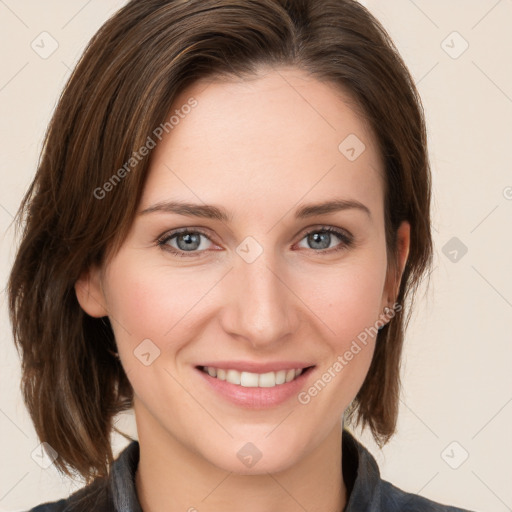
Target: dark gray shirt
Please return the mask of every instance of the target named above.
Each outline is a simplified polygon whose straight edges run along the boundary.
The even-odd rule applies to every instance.
[[[470,512],[463,509],[440,504],[417,495],[404,492],[381,478],[376,461],[366,448],[353,437],[347,430],[343,430],[342,441],[342,466],[343,476],[349,496],[344,512]],[[104,479],[98,478],[87,486],[77,491],[67,498],[42,504],[30,510],[29,512],[142,512],[137,496],[135,485],[135,474],[139,459],[139,443],[133,440],[119,455],[112,465],[109,477]]]

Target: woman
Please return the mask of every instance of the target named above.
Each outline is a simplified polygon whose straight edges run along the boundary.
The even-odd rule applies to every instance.
[[[430,265],[432,249],[430,226],[430,179],[423,112],[413,81],[384,29],[362,6],[351,0],[132,0],[97,32],[69,80],[50,125],[37,175],[21,205],[19,216],[26,224],[9,283],[10,307],[15,339],[22,355],[24,397],[38,434],[55,458],[54,464],[67,475],[77,472],[86,478],[87,486],[66,499],[36,507],[36,511],[239,510],[425,511],[458,510],[403,491],[382,480],[374,459],[345,427],[350,422],[368,427],[381,446],[394,434],[398,410],[400,353],[415,288]],[[134,407],[138,435],[114,462],[110,440],[116,413]]]

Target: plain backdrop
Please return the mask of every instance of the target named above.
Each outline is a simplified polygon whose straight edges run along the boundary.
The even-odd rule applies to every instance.
[[[430,288],[420,298],[406,338],[402,372],[403,389],[397,436],[380,452],[366,432],[359,435],[378,460],[383,477],[404,489],[438,501],[484,512],[512,511],[512,382],[510,369],[512,360],[512,242],[512,157],[512,0],[368,0],[365,4],[389,31],[416,80],[426,110],[434,188],[433,204],[435,259]],[[23,194],[34,175],[44,132],[61,91],[86,43],[107,18],[126,2],[118,0],[0,0],[0,233],[0,277],[4,288],[16,248],[11,222]],[[39,442],[20,396],[20,367],[8,320],[5,293],[0,294],[0,511],[25,510],[42,502],[64,497],[83,484],[62,478],[51,465],[44,470],[36,461]],[[119,417],[118,426],[136,436],[131,413]],[[122,437],[114,436],[116,454],[127,443]],[[45,37],[44,51],[40,42]]]

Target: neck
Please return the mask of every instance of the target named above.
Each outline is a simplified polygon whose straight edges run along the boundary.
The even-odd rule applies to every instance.
[[[223,470],[181,443],[168,432],[156,429],[154,424],[148,425],[137,419],[140,455],[135,481],[138,499],[144,512],[161,512],[181,510],[191,512],[237,512],[241,510],[248,512],[290,512],[299,510],[341,512],[346,504],[346,489],[343,481],[341,461],[341,422],[310,452],[297,463],[279,472],[253,475],[245,475]]]

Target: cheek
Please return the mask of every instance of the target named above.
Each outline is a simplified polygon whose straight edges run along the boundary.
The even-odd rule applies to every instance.
[[[216,315],[223,309],[222,297],[230,297],[230,290],[223,289],[229,281],[220,282],[223,273],[208,266],[178,269],[174,266],[158,265],[129,251],[119,254],[114,264],[110,266],[107,275],[105,293],[119,352],[128,373],[134,364],[138,369],[140,363],[134,356],[142,342],[149,339],[156,346],[155,353],[165,356],[159,361],[175,359],[187,345],[215,323]],[[290,294],[288,308],[300,308],[300,316],[304,321],[304,331],[296,333],[300,337],[305,335],[321,345],[325,362],[345,353],[350,347],[352,341],[377,322],[380,312],[385,274],[385,252],[375,250],[347,257],[344,261],[331,264],[316,265],[293,272],[288,269],[286,280],[301,300],[297,301]],[[351,367],[362,365],[371,357],[370,350],[366,350],[357,357],[359,364]]]
[[[109,312],[119,345],[128,344],[133,348],[145,338],[153,339],[160,349],[165,349],[166,340],[173,339],[174,350],[178,348],[179,336],[174,336],[192,322],[196,330],[209,316],[205,308],[209,300],[204,300],[209,293],[216,296],[223,286],[219,281],[219,273],[200,267],[190,268],[186,271],[169,266],[151,265],[135,257],[121,254],[108,271],[105,293]],[[351,257],[341,264],[324,265],[295,274],[289,273],[287,280],[306,306],[309,316],[314,313],[335,339],[346,340],[356,336],[361,330],[374,324],[380,315],[385,275],[385,252],[379,251],[356,257]],[[215,301],[217,312],[223,305]],[[220,296],[230,296],[228,292]],[[299,305],[289,307],[304,307]]]
[[[314,334],[322,338],[323,344],[319,344],[318,353],[323,355],[317,377],[310,382],[310,386],[302,390],[298,397],[298,402],[311,411],[311,417],[323,417],[326,424],[334,424],[356,396],[366,377],[373,357],[378,326],[377,321],[380,315],[386,274],[386,254],[376,249],[375,252],[352,259],[347,259],[346,264],[338,267],[335,273],[332,268],[317,272],[314,287],[312,278],[308,278],[303,285],[302,294],[308,288],[315,291],[308,298],[308,304],[322,322],[320,335],[317,329]]]
[[[333,391],[322,396],[327,409],[334,411],[344,410],[359,390],[368,372],[374,352],[379,316],[382,312],[381,308],[386,275],[386,262],[385,253],[378,257],[380,253],[376,251],[370,258],[361,258],[341,268],[336,272],[328,271],[329,278],[316,280],[315,291],[310,297],[311,308],[328,328],[323,328],[328,354],[324,362],[320,378],[321,382],[310,392],[306,390],[305,402],[326,385]]]
[[[308,303],[312,309],[330,329],[327,330],[334,339],[333,343],[343,346],[365,329],[375,325],[381,313],[382,303],[386,274],[385,254],[383,259],[373,258],[365,260],[362,258],[355,263],[354,262],[338,268],[335,272],[332,268],[324,272],[324,276],[317,274],[314,284],[308,279]]]
[[[200,303],[217,281],[218,277],[196,271],[188,272],[181,272],[173,268],[160,265],[149,265],[146,261],[120,256],[110,268],[107,278],[108,286],[106,290],[107,305],[112,322],[119,350],[134,350],[144,339],[151,339],[162,352],[171,344],[174,352],[187,340],[181,340],[184,329],[190,327],[191,318],[195,318],[197,327],[197,311],[200,311]]]

